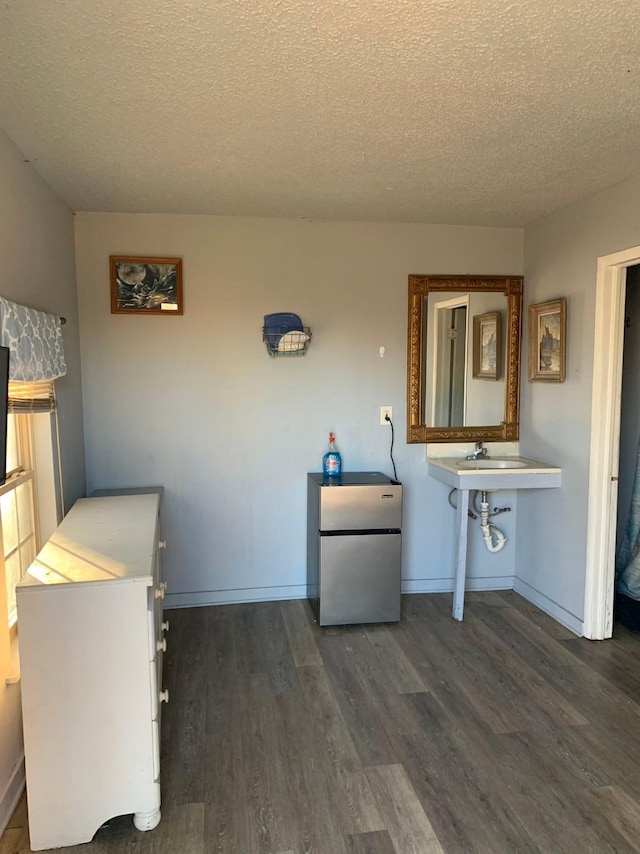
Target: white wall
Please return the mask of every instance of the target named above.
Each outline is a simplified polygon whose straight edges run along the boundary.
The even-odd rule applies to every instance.
[[[56,383],[58,395],[61,450],[66,506],[70,506],[84,491],[85,483],[77,307],[75,283],[73,217],[71,212],[36,174],[7,136],[0,131],[0,255],[2,262],[0,277],[0,294],[14,301],[45,311],[65,316],[68,321],[64,329],[65,350],[69,374]],[[6,686],[0,681],[0,828],[10,805],[13,784],[17,785],[23,754],[19,686]]]
[[[410,273],[475,273],[522,274],[522,235],[520,230],[183,216],[79,213],[76,217],[76,243],[81,332],[88,488],[157,483],[166,487],[167,573],[170,605],[305,596],[306,569],[306,472],[319,470],[330,429],[335,432],[346,470],[390,470],[390,428],[379,426],[379,405],[393,405],[396,438],[395,453],[398,475],[406,487],[403,585],[408,590],[452,589],[453,510],[447,505],[447,488],[426,476],[425,447],[405,445],[407,278]],[[180,256],[184,262],[185,316],[123,316],[109,313],[108,254]],[[260,338],[264,314],[280,311],[297,312],[314,334],[306,357],[270,359]],[[509,586],[514,570],[514,543],[497,556],[482,552],[479,529],[471,549],[470,572],[479,586]],[[507,532],[515,520],[503,516]]]
[[[584,614],[586,548],[596,271],[597,257],[640,245],[640,178],[634,178],[534,224],[525,230],[525,306],[563,296],[567,298],[567,370],[565,383],[527,382],[525,368],[528,339],[525,311],[523,362],[525,369],[521,399],[521,452],[525,455],[560,465],[563,469],[561,489],[524,491],[518,497],[516,588],[576,631],[580,631]]]

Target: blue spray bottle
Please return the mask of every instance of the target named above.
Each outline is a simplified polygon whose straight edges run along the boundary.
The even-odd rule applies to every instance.
[[[341,475],[342,467],[342,462],[340,453],[337,450],[335,446],[335,437],[333,433],[329,433],[329,448],[323,459],[323,475],[331,477],[336,477]]]

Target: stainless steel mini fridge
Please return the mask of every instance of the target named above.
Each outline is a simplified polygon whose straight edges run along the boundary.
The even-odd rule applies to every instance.
[[[339,477],[327,477],[320,473],[308,473],[307,572],[307,595],[321,625],[391,622],[400,620],[402,488],[402,484],[379,472],[342,473]]]

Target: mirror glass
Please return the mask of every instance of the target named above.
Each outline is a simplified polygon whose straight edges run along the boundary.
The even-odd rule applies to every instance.
[[[408,442],[455,441],[491,441],[512,440],[518,437],[519,354],[523,281],[521,277],[449,276],[416,276],[409,276],[408,394]]]

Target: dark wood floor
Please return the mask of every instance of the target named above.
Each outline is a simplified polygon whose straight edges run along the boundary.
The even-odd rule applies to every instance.
[[[398,625],[318,629],[304,601],[173,610],[165,672],[171,700],[162,720],[163,819],[156,831],[137,833],[127,816],[115,820],[88,844],[63,850],[78,854],[200,854],[220,852],[231,854],[428,854],[456,852],[575,854],[640,851],[640,638],[619,627],[612,641],[598,643],[580,640],[513,593],[470,594],[463,624],[450,619],[451,595],[403,596],[403,619]],[[29,851],[25,803],[21,803],[0,843],[0,854]]]

